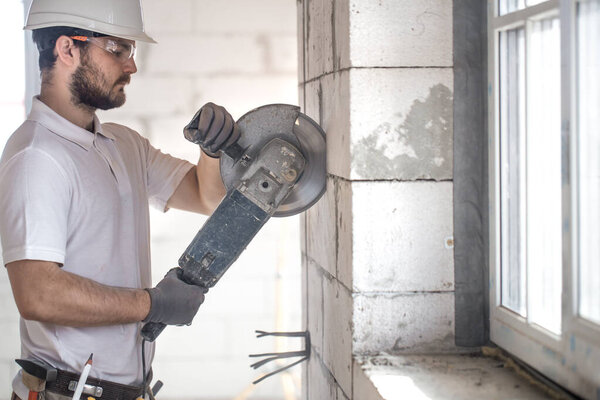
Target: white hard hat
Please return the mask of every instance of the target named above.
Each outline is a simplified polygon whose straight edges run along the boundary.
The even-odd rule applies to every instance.
[[[32,0],[24,29],[31,30],[50,27],[61,26],[73,27],[121,38],[152,43],[157,43],[144,32],[143,18],[141,0]]]

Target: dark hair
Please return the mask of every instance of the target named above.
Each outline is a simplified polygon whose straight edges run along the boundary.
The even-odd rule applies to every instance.
[[[40,70],[48,69],[52,69],[56,61],[56,57],[53,52],[57,39],[62,36],[104,36],[106,35],[78,28],[63,26],[57,26],[55,27],[51,27],[36,29],[32,31],[32,38],[38,49],[39,53],[39,64]],[[74,41],[75,46],[83,49],[86,42]]]

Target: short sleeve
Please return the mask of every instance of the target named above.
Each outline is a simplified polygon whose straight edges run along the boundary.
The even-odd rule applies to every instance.
[[[68,220],[71,198],[71,189],[65,173],[56,161],[44,152],[29,148],[15,155],[0,166],[0,234],[4,263],[27,259],[50,261],[63,264],[66,250]]]
[[[154,207],[164,212],[168,211],[167,204],[168,201],[175,191],[186,174],[194,165],[188,161],[180,159],[164,153],[155,148],[147,142],[147,176],[149,203]]]

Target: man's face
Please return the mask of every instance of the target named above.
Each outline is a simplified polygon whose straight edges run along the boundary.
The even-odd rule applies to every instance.
[[[126,97],[124,90],[124,86],[129,83],[131,73],[136,71],[126,71],[122,64],[116,61],[112,55],[99,48],[91,46],[81,49],[80,64],[72,76],[70,86],[72,100],[75,105],[84,105],[96,109],[106,110],[119,107],[125,103]]]

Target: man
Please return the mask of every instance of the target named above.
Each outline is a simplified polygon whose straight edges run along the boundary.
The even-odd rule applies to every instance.
[[[41,93],[34,98],[30,116],[8,141],[0,161],[0,233],[4,259],[21,319],[22,358],[48,363],[59,370],[59,380],[46,383],[44,396],[48,399],[69,399],[74,395],[68,384],[75,381],[89,355],[93,352],[93,367],[90,374],[92,386],[102,387],[106,398],[133,399],[142,395],[142,388],[153,353],[153,344],[143,343],[139,333],[144,321],[153,321],[168,324],[189,324],[204,299],[205,290],[178,280],[178,269],[172,269],[155,288],[151,287],[148,202],[165,211],[172,207],[205,214],[211,213],[225,193],[220,177],[217,154],[239,138],[239,130],[224,108],[208,103],[195,116],[203,152],[197,165],[163,154],[137,133],[118,124],[100,124],[94,111],[122,106],[126,98],[124,89],[137,69],[134,58],[136,41],[155,42],[144,33],[140,0],[33,0],[24,29],[31,29],[40,54],[39,62],[42,76]],[[32,387],[30,374],[21,370],[13,382],[13,399],[32,398],[40,388]]]

